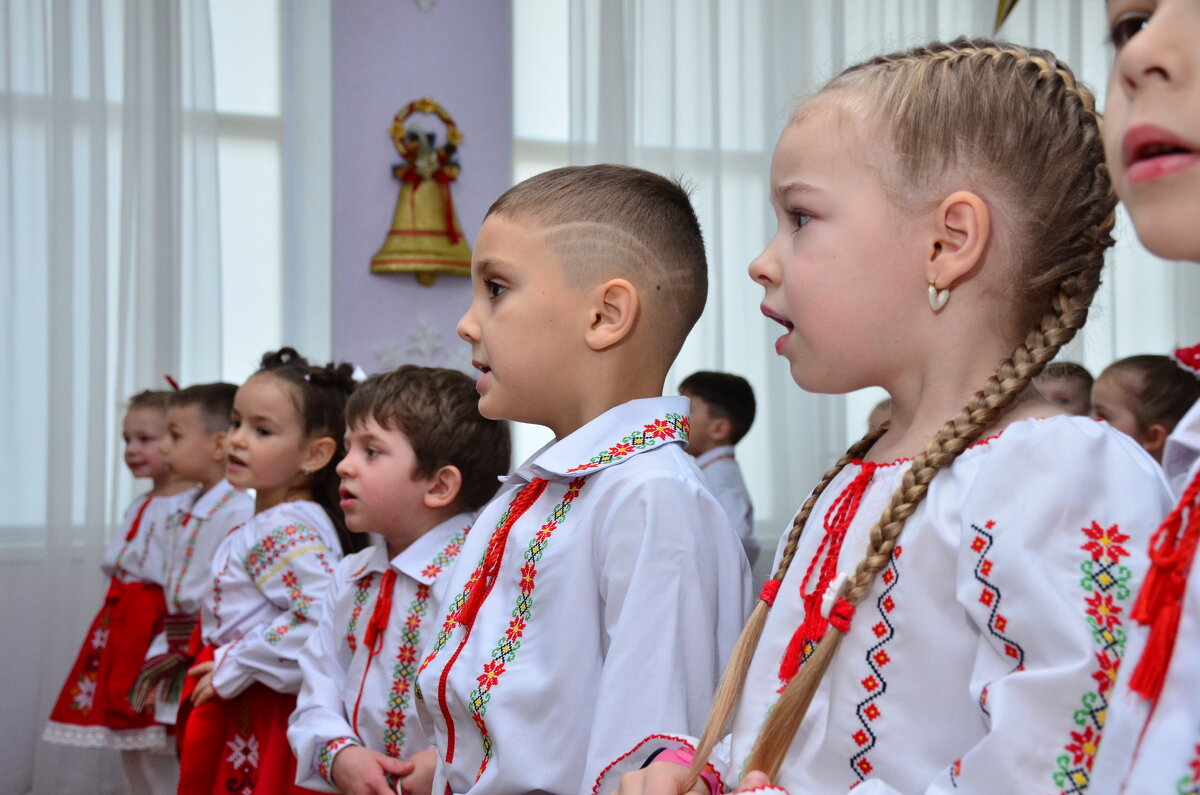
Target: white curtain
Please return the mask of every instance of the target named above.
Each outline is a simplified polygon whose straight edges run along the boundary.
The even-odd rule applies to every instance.
[[[184,381],[214,379],[220,372],[220,284],[217,176],[208,0],[8,0],[0,5],[0,263],[0,319],[5,335],[0,351],[0,448],[6,451],[0,489],[0,598],[3,602],[0,657],[6,685],[1,691],[0,791],[50,793],[123,791],[116,755],[48,745],[39,741],[44,722],[104,591],[98,561],[118,513],[143,483],[132,483],[121,462],[119,425],[124,398],[144,388],[166,388],[165,373]]]
[[[823,472],[865,428],[866,413],[883,392],[871,389],[851,396],[821,396],[800,392],[772,350],[775,329],[758,312],[763,292],[747,278],[746,267],[772,234],[775,222],[768,204],[768,165],[775,140],[796,104],[849,64],[883,52],[962,35],[991,36],[996,0],[675,0],[572,0],[568,19],[569,162],[619,162],[687,176],[695,185],[693,197],[706,233],[710,259],[709,306],[668,379],[669,390],[694,369],[728,370],[746,376],[756,388],[760,410],[754,428],[739,447],[739,457],[750,484],[761,536],[772,545],[805,494]],[[1167,349],[1200,336],[1199,314],[1188,310],[1200,296],[1200,280],[1188,269],[1153,260],[1123,228],[1123,241],[1087,333],[1065,353],[1097,371],[1117,356]],[[1053,50],[1102,94],[1109,64],[1102,7],[1077,0],[1025,0],[1000,36]]]

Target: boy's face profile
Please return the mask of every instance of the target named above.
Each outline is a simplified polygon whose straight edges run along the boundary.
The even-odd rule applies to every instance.
[[[336,467],[341,480],[339,496],[347,527],[354,532],[372,532],[384,536],[398,551],[416,539],[409,532],[424,514],[425,496],[432,484],[433,478],[416,478],[417,458],[408,437],[401,431],[383,427],[372,417],[367,417],[363,422],[348,428],[345,439],[346,454]],[[425,528],[418,526],[416,536]]]
[[[686,451],[693,456],[699,456],[716,446],[716,441],[712,438],[711,429],[713,419],[708,404],[701,398],[683,391],[682,394],[690,399],[689,420],[689,436]]]
[[[210,433],[206,425],[203,409],[198,403],[169,407],[167,414],[166,432],[158,448],[174,476],[183,480],[194,481],[203,480],[215,461],[220,461],[224,456],[224,432]]]
[[[1168,259],[1200,261],[1200,227],[1195,222],[1196,207],[1200,207],[1200,45],[1200,5],[1194,0],[1161,0],[1157,2],[1110,0],[1107,5],[1109,28],[1116,51],[1107,97],[1104,131],[1106,157],[1117,192],[1129,211],[1141,242],[1154,253]]]
[[[515,220],[499,214],[486,219],[474,247],[472,266],[473,302],[458,324],[458,335],[472,345],[472,363],[481,373],[475,386],[480,395],[479,410],[484,417],[540,424],[557,431],[568,420],[578,386],[575,374],[580,366],[584,335],[590,318],[586,290],[566,284],[561,258],[545,243],[542,228],[533,223]]]

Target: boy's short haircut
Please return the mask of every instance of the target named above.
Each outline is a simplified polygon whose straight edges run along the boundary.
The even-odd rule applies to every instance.
[[[1054,361],[1047,364],[1036,380],[1051,379],[1075,379],[1084,383],[1089,390],[1094,382],[1092,374],[1084,367],[1077,363],[1069,361]]]
[[[729,420],[731,424],[731,441],[735,445],[743,438],[752,425],[756,412],[756,402],[753,390],[748,381],[742,377],[728,373],[709,371],[698,371],[684,379],[678,388],[681,393],[702,399],[708,407],[711,415]]]
[[[1128,393],[1128,407],[1143,433],[1156,424],[1162,425],[1169,434],[1200,397],[1200,381],[1189,371],[1179,366],[1175,359],[1164,355],[1142,354],[1120,359],[1105,369],[1104,374],[1119,377]]]
[[[222,382],[190,385],[169,395],[169,407],[180,407],[195,405],[200,408],[206,430],[211,435],[229,428],[234,400],[238,387],[233,384]]]
[[[415,477],[428,477],[445,465],[457,466],[462,475],[462,484],[457,502],[463,509],[475,511],[493,496],[499,485],[498,478],[508,473],[511,455],[510,435],[507,422],[484,418],[478,411],[478,396],[472,379],[458,370],[405,365],[393,371],[372,376],[358,386],[347,401],[346,424],[348,429],[372,419],[382,427],[403,433],[413,448],[416,459]]]
[[[709,288],[703,235],[687,190],[679,182],[643,169],[610,164],[558,168],[533,176],[503,193],[487,213],[517,220],[532,220],[545,229],[545,241],[561,258],[567,283],[583,287],[609,278],[626,278],[637,288],[641,302],[649,309],[646,316],[671,363],[704,309]]]
[[[166,413],[172,393],[164,390],[143,390],[129,398],[126,410],[149,408],[159,410]]]

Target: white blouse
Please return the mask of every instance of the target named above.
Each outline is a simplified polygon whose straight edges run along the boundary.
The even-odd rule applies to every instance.
[[[168,614],[197,615],[203,599],[211,590],[214,573],[212,565],[217,548],[231,532],[245,523],[254,515],[254,500],[244,491],[233,487],[223,480],[201,495],[198,489],[188,492],[191,499],[180,504],[167,520],[163,585]],[[160,688],[155,704],[155,719],[161,723],[172,724],[176,722],[179,702],[166,699],[165,688]],[[165,630],[153,639],[146,656],[148,660],[169,650]]]
[[[439,757],[433,792],[523,792],[576,793],[587,790],[610,758],[654,727],[668,725],[698,730],[704,721],[715,683],[745,617],[749,568],[725,513],[700,481],[696,467],[685,452],[687,398],[640,399],[615,407],[563,439],[550,444],[519,467],[480,515],[446,587],[450,605],[436,624],[441,628],[418,674],[418,710],[422,725],[434,734]],[[483,564],[490,540],[517,513],[493,581]],[[536,479],[546,480],[545,489],[523,514],[512,503]],[[473,579],[479,579],[486,595],[473,622],[464,612]]]
[[[724,445],[710,449],[696,458],[696,463],[701,473],[701,478],[729,517],[743,545],[749,564],[753,567],[760,553],[760,545],[754,532],[753,506],[739,465],[735,457],[735,448],[731,445]]]
[[[1109,714],[1109,726],[1096,765],[1091,793],[1200,793],[1200,568],[1193,563],[1188,578],[1175,644],[1157,704],[1151,715],[1149,702],[1128,688],[1128,679],[1136,667],[1148,635],[1148,628],[1136,623],[1131,627],[1129,663],[1123,667]],[[1200,475],[1200,403],[1196,403],[1176,427],[1168,441],[1163,460],[1166,473],[1178,495]]]
[[[222,698],[233,698],[256,680],[277,692],[296,693],[302,681],[297,661],[298,653],[322,617],[324,597],[342,552],[335,528],[320,505],[306,501],[285,502],[257,514],[219,546],[213,561],[214,579],[201,611],[201,626],[204,643],[216,646],[213,687]]]
[[[321,622],[301,651],[299,663],[304,682],[289,723],[288,738],[297,758],[297,785],[323,791],[333,791],[331,773],[335,753],[350,745],[360,745],[395,758],[407,758],[430,746],[415,716],[412,691],[416,670],[430,635],[437,630],[443,604],[445,575],[454,564],[472,523],[472,515],[463,512],[429,530],[389,562],[385,547],[375,546],[343,559],[338,565]],[[372,649],[367,633],[378,611],[383,630]],[[384,577],[393,581],[387,600],[379,601]]]
[[[122,582],[144,582],[163,585],[165,574],[168,520],[171,515],[195,498],[197,490],[193,489],[176,495],[164,496],[142,496],[135,499],[126,510],[117,534],[109,541],[102,559],[101,567],[107,577],[115,577]],[[131,540],[127,538],[135,520],[139,527]]]
[[[1147,565],[1145,543],[1170,505],[1169,491],[1155,462],[1129,438],[1102,423],[1087,418],[1064,416],[1013,423],[999,436],[973,446],[933,479],[926,497],[907,521],[891,559],[853,613],[849,629],[805,716],[775,785],[793,793],[946,793],[1083,792],[1095,756],[1117,668],[1125,652],[1129,608]],[[835,570],[852,573],[868,547],[868,536],[910,464],[871,465],[855,462],[836,476],[817,502],[765,626],[731,733],[712,761],[728,789],[735,788],[764,717],[777,701],[785,652],[806,615],[800,586],[829,528],[846,528]],[[620,773],[645,761],[646,750],[692,743],[683,736],[675,742],[649,739],[615,766],[598,788],[611,789]],[[804,591],[816,590],[819,562]]]

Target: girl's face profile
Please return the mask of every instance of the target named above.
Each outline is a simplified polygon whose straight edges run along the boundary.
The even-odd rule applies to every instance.
[[[1115,52],[1105,112],[1104,132],[1106,155],[1116,191],[1130,212],[1139,238],[1150,251],[1167,259],[1200,261],[1200,226],[1194,222],[1200,202],[1200,44],[1200,4],[1194,0],[1110,0],[1107,5],[1109,29]]]
[[[167,474],[169,470],[159,448],[166,428],[166,416],[163,410],[151,407],[138,407],[127,410],[123,423],[124,461],[135,478],[156,478]]]
[[[260,492],[286,489],[303,479],[302,469],[308,446],[292,385],[268,373],[257,373],[241,386],[236,393],[226,445],[227,457],[227,479],[232,485],[242,488],[254,488]]]
[[[888,348],[910,307],[896,296],[897,286],[911,281],[912,297],[926,301],[921,267],[913,255],[917,248],[913,220],[890,199],[875,167],[891,156],[879,142],[885,136],[869,134],[864,121],[828,100],[818,100],[785,129],[775,149],[771,167],[771,199],[778,224],[775,236],[749,267],[751,277],[766,289],[762,312],[783,327],[784,334],[775,341],[776,352],[788,359],[794,380],[804,389],[819,392],[846,392],[869,385],[881,357],[889,356]]]

